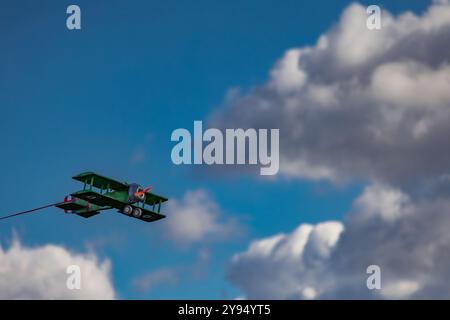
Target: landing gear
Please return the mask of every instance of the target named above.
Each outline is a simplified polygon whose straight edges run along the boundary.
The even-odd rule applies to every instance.
[[[132,215],[136,218],[140,218],[142,214],[142,209],[138,208],[134,208],[132,212]]]
[[[127,215],[130,215],[133,211],[133,207],[130,205],[126,205],[123,210],[123,213]]]
[[[126,205],[123,209],[122,212],[126,215],[131,215],[136,218],[140,218],[142,215],[142,209],[140,208],[134,207],[130,205]]]

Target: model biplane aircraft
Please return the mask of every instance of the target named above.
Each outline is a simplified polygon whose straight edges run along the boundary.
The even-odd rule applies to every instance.
[[[92,172],[84,172],[73,177],[73,179],[83,183],[83,189],[75,192],[65,197],[63,202],[53,204],[17,213],[0,218],[3,219],[39,210],[45,208],[54,206],[64,210],[67,213],[72,213],[87,218],[94,216],[104,210],[113,209],[117,209],[119,213],[148,222],[150,222],[165,218],[165,215],[161,214],[161,204],[167,201],[168,199],[150,192],[151,187],[144,188],[135,183],[124,183],[100,175]]]

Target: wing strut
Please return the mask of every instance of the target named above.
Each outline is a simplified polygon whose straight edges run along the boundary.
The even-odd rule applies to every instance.
[[[59,204],[59,202],[57,203],[51,204],[36,208],[29,210],[19,212],[4,216],[0,217],[0,221],[1,220],[9,218],[16,216],[30,213],[47,208],[52,207],[58,204]]]

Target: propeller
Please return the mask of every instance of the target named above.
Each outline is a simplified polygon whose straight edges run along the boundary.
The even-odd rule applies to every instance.
[[[135,192],[134,195],[135,196],[139,198],[143,196],[146,192],[149,192],[152,188],[152,186],[150,186],[142,190]]]

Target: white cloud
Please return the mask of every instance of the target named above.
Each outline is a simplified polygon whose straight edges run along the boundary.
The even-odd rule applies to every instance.
[[[297,68],[298,62],[300,57],[301,51],[293,49],[286,52],[285,56],[280,60],[271,72],[271,81],[269,85],[274,87],[274,89],[280,91],[284,92],[288,92],[294,90],[303,85],[306,80],[306,75],[301,69]]]
[[[447,1],[436,1],[421,15],[406,12],[395,17],[383,10],[381,30],[371,31],[366,28],[367,15],[364,6],[355,3],[345,9],[337,25],[319,37],[316,46],[290,49],[274,66],[266,83],[231,101],[211,118],[215,127],[280,128],[280,171],[282,175],[307,179],[326,179],[336,182],[358,179],[371,183],[354,202],[353,208],[345,219],[345,232],[320,232],[320,226],[301,225],[291,234],[276,235],[253,242],[245,252],[236,255],[231,262],[229,277],[248,298],[267,297],[283,298],[296,297],[308,298],[409,297],[450,297],[450,287],[442,280],[449,277],[450,219],[450,205],[447,176],[450,171],[448,140],[450,128],[450,5]],[[377,264],[382,268],[384,288],[381,292],[367,290],[365,269],[369,264]],[[319,232],[316,240],[313,232]]]
[[[413,294],[419,289],[419,285],[416,281],[408,280],[400,280],[396,282],[388,284],[381,292],[382,296],[389,299],[404,299],[409,297]]]
[[[289,49],[274,66],[267,83],[255,88],[238,99],[233,99],[215,113],[211,120],[213,127],[280,128],[280,173],[285,176],[309,179],[327,179],[335,181],[354,179],[373,179],[393,185],[408,185],[434,179],[450,171],[450,162],[444,160],[450,158],[450,150],[447,143],[450,131],[450,50],[450,4],[431,4],[425,13],[418,15],[408,12],[395,16],[386,11],[382,13],[382,30],[371,31],[366,28],[366,7],[355,3],[345,9],[337,25],[319,37],[316,46]]]
[[[166,209],[168,218],[164,220],[164,225],[167,232],[166,235],[181,245],[189,245],[196,242],[208,240],[213,240],[224,239],[238,232],[240,228],[236,221],[225,216],[220,208],[205,190],[188,191],[180,200],[175,199],[168,202]]]
[[[323,222],[314,226],[302,224],[290,234],[280,234],[252,242],[246,251],[236,254],[231,260],[228,271],[228,279],[239,288],[247,298],[273,298],[277,299],[298,298],[338,298],[342,299],[379,298],[395,299],[414,298],[442,298],[446,299],[450,297],[450,285],[447,280],[450,275],[450,235],[448,231],[450,227],[450,199],[411,199],[400,191],[388,186],[375,185],[367,187],[355,201],[352,210],[347,216],[344,224],[337,222]],[[380,266],[382,290],[369,290],[366,286],[367,277],[366,268],[373,264]]]
[[[379,216],[384,220],[389,222],[394,221],[404,215],[408,214],[412,209],[410,206],[410,199],[408,195],[397,189],[392,188],[392,187],[377,184],[366,187],[362,195],[357,198],[354,205],[356,210],[353,218],[357,219],[361,218],[366,219],[370,216]]]
[[[150,291],[155,287],[162,284],[168,285],[166,284],[172,285],[178,283],[178,276],[176,270],[169,268],[165,268],[167,269],[162,269],[151,272],[133,279],[133,286],[138,290],[144,292]]]
[[[450,86],[450,65],[445,65],[438,69],[431,68],[427,65],[412,61],[405,62],[396,62],[383,64],[375,70],[372,76],[370,89],[372,92],[374,99],[378,100],[380,104],[387,104],[392,107],[398,106],[402,109],[407,108],[415,108],[419,111],[427,108],[431,110],[445,108],[450,102],[450,93],[448,89]]]
[[[72,253],[63,247],[51,244],[30,248],[22,246],[18,239],[14,241],[8,250],[0,247],[0,299],[115,299],[115,292],[110,277],[111,266],[109,261],[101,261],[93,254]],[[76,265],[80,267],[81,273],[81,290],[69,290],[66,285],[67,279],[70,275],[66,273],[67,267],[71,265]]]
[[[303,298],[310,299],[316,297],[316,283],[333,247],[335,246],[340,234],[343,230],[343,225],[338,222],[325,222],[317,225],[302,224],[290,234],[280,234],[267,238],[253,241],[245,252],[234,255],[228,273],[228,278],[244,292],[246,297],[253,299],[262,299],[273,298],[277,299],[290,298]]]
[[[450,153],[450,5],[449,1],[434,1],[421,16],[408,11],[395,17],[385,10],[382,14],[382,30],[367,30],[365,6],[354,3],[345,9],[337,25],[319,37],[316,46],[289,49],[275,65],[266,83],[231,101],[211,118],[214,127],[280,128],[280,173],[289,177],[317,180],[326,179],[337,182],[355,179],[370,184],[355,201],[343,223],[301,225],[290,234],[279,234],[252,242],[247,250],[234,256],[229,267],[229,279],[249,298],[450,298],[450,285],[447,280],[450,276],[450,195],[449,191]],[[382,290],[368,290],[366,268],[373,264],[380,265],[382,274]]]

